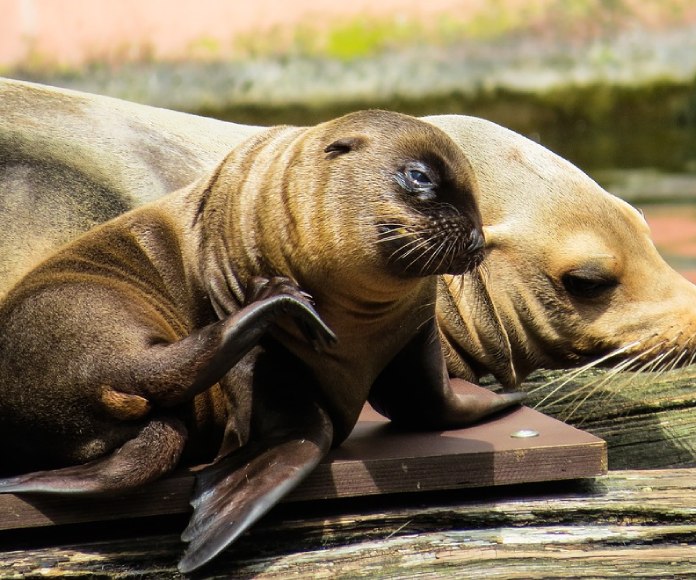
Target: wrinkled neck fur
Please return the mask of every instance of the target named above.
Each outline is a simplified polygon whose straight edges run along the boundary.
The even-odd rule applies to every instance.
[[[418,292],[423,280],[400,278],[386,272],[376,246],[375,210],[367,204],[353,203],[359,198],[361,185],[347,181],[345,176],[334,169],[338,160],[329,160],[323,150],[323,140],[314,135],[307,139],[307,129],[290,127],[272,128],[251,138],[237,147],[197,190],[196,226],[200,232],[203,269],[201,275],[219,315],[236,311],[242,302],[249,279],[254,276],[286,276],[313,296],[321,312],[354,312],[357,318],[376,315],[402,300],[404,293]]]
[[[548,318],[543,304],[538,302],[535,296],[523,293],[516,293],[511,287],[509,293],[503,297],[508,300],[508,304],[503,305],[499,308],[503,326],[507,329],[511,350],[511,359],[515,369],[518,382],[523,381],[530,373],[544,365],[552,365],[553,361],[547,353],[549,345],[548,338],[556,334]],[[502,297],[498,293],[497,298]]]
[[[251,277],[281,275],[293,277],[273,246],[273,239],[279,247],[287,237],[287,228],[282,217],[282,195],[277,189],[278,176],[273,171],[273,151],[284,147],[297,133],[299,129],[278,127],[256,135],[233,150],[206,181],[200,185],[193,203],[198,205],[194,219],[196,228],[200,235],[201,252],[203,256],[201,276],[219,315],[229,314],[237,310],[243,302],[248,281]]]
[[[440,290],[438,294],[441,329],[441,334],[445,341],[445,348],[449,357],[454,357],[454,361],[449,362],[450,369],[455,375],[469,380],[478,379],[487,374],[492,374],[505,389],[512,389],[518,386],[520,379],[514,356],[512,342],[489,291],[485,273],[480,269],[463,276],[445,277],[440,284]]]

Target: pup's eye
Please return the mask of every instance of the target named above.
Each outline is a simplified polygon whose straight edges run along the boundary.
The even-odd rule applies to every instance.
[[[578,273],[567,273],[562,278],[562,282],[567,292],[574,297],[590,299],[599,297],[606,292],[614,288],[618,285],[618,281],[612,278],[585,275]]]
[[[432,169],[422,162],[412,162],[396,173],[395,177],[400,186],[407,191],[416,195],[417,198],[422,201],[428,201],[436,198],[436,189],[439,183],[438,176]]]
[[[434,185],[432,181],[428,175],[422,171],[415,169],[409,169],[406,173],[408,178],[415,187],[422,188],[428,188]]]

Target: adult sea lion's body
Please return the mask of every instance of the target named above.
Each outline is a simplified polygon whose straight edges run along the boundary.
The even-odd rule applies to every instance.
[[[233,146],[262,129],[139,105],[122,100],[0,78],[0,296],[31,268],[61,245],[83,232],[142,204],[157,199],[198,179],[220,162]]]
[[[604,190],[576,167],[531,140],[488,121],[471,117],[451,115],[427,118],[454,139],[471,162],[479,182],[478,199],[484,225],[490,229],[485,271],[441,283],[438,311],[449,368],[452,374],[472,379],[491,373],[505,385],[517,384],[534,369],[575,367],[592,354],[600,358],[614,349],[638,358],[643,353],[685,352],[679,362],[688,363],[693,353],[694,289],[656,253],[642,217],[622,201]],[[162,182],[191,180],[211,164],[225,143],[232,144],[256,129],[102,97],[8,80],[0,83],[0,160],[8,159],[0,176],[0,194],[16,202],[0,212],[0,272],[0,295],[18,275],[58,243],[111,216],[101,204],[105,198],[129,208],[148,200],[141,183],[151,184],[147,191],[164,193]],[[589,299],[572,295],[571,261],[581,255],[613,255],[621,268],[614,288]],[[32,190],[44,191],[43,179],[51,176],[46,167],[56,165],[69,179],[52,181],[64,194],[55,206],[50,196],[40,197],[38,207]],[[151,163],[150,142],[166,150],[185,151],[186,163],[170,161],[181,157],[163,155]],[[596,286],[586,275],[575,290]],[[108,141],[92,128],[97,120],[105,129]],[[83,189],[71,189],[71,182],[85,182]],[[205,144],[206,132],[212,136],[210,146]],[[80,209],[95,208],[88,216]],[[565,249],[572,247],[574,259]]]
[[[0,303],[0,424],[5,464],[18,457],[71,467],[17,476],[1,482],[4,492],[114,491],[141,484],[171,470],[185,453],[215,463],[202,476],[192,521],[184,537],[191,542],[181,570],[191,570],[213,557],[312,469],[330,447],[348,436],[366,399],[392,420],[413,426],[444,428],[471,422],[520,400],[517,395],[500,396],[492,401],[458,397],[452,392],[437,338],[435,316],[436,274],[464,272],[481,262],[483,243],[474,197],[475,181],[465,156],[440,130],[415,119],[390,112],[360,112],[309,129],[281,127],[262,132],[241,143],[206,179],[95,228],[60,250],[24,277]],[[276,278],[290,279],[314,297],[317,312],[339,338],[335,346],[300,291]],[[273,277],[270,287],[252,288],[257,277]],[[271,324],[271,339],[254,348]],[[242,309],[245,294],[252,303]]]

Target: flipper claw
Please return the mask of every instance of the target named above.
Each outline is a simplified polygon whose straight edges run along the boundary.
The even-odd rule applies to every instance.
[[[250,280],[246,298],[246,304],[281,296],[285,297],[283,309],[287,314],[294,317],[299,328],[306,339],[313,347],[315,351],[322,352],[337,342],[337,337],[323,321],[315,310],[311,295],[301,289],[292,281],[288,278],[279,276],[268,279],[260,277],[255,277]]]

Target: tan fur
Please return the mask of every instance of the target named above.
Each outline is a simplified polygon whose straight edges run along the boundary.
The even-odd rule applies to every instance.
[[[491,244],[483,270],[462,278],[441,280],[438,309],[450,371],[471,380],[492,372],[504,385],[515,385],[536,368],[561,368],[578,364],[583,351],[605,352],[640,341],[625,354],[645,352],[660,341],[692,351],[694,288],[658,257],[639,214],[602,189],[579,169],[531,140],[483,119],[452,115],[427,118],[454,139],[469,159],[479,184],[479,204]],[[5,79],[0,81],[0,162],[7,160],[0,172],[2,199],[15,200],[0,213],[0,295],[26,268],[62,242],[119,212],[120,206],[132,207],[164,193],[163,183],[184,183],[211,168],[227,147],[260,130],[102,97]],[[599,308],[572,300],[559,285],[559,277],[585,255],[615,254],[623,265],[620,290]],[[153,159],[148,150],[161,150],[165,153]],[[182,164],[180,151],[185,151],[187,162]],[[57,164],[60,175],[48,170]],[[580,246],[571,238],[579,234]],[[14,151],[23,153],[17,161]]]
[[[605,191],[577,168],[541,146],[513,132],[479,119],[455,116],[430,117],[426,119],[449,134],[470,159],[480,186],[479,206],[482,214],[488,251],[481,273],[463,278],[445,277],[437,316],[443,329],[449,369],[453,374],[471,379],[491,372],[505,385],[514,387],[535,369],[571,367],[624,347],[625,351],[610,362],[644,354],[644,361],[666,353],[665,365],[681,355],[680,363],[687,363],[696,349],[693,338],[696,333],[696,288],[669,266],[658,253],[650,237],[649,228],[641,214],[625,202]],[[616,280],[616,286],[589,298],[574,296],[564,285],[565,275],[588,272]]]
[[[187,116],[188,122],[182,124],[178,113],[111,98],[0,78],[0,195],[3,201],[0,216],[0,296],[26,272],[58,247],[78,234],[141,204],[158,198],[190,183],[217,165],[232,147],[260,129],[241,125],[224,124],[202,117]]]
[[[100,395],[100,400],[107,412],[117,419],[127,421],[141,419],[146,416],[151,409],[151,405],[149,401],[142,396],[120,392],[103,385]]]

